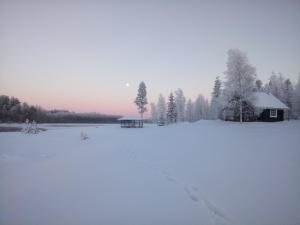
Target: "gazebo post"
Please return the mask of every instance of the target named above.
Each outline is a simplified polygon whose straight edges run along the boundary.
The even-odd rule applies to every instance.
[[[131,117],[127,116],[129,117],[124,117],[119,119],[121,127],[124,128],[142,128],[143,126],[143,119],[136,117]]]

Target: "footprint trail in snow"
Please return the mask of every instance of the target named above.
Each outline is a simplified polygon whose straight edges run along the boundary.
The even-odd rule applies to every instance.
[[[162,174],[168,182],[171,182],[182,187],[182,188],[187,195],[190,200],[196,203],[202,203],[205,207],[207,210],[212,221],[212,225],[232,225],[232,223],[228,217],[219,209],[213,204],[205,198],[199,193],[199,187],[185,184],[173,176],[167,171],[162,169],[162,168],[155,166],[151,163],[145,160],[138,159],[137,155],[136,154],[133,150],[127,150],[127,154],[128,154],[130,159],[135,161],[142,165],[144,167],[149,168],[153,170],[155,170]]]

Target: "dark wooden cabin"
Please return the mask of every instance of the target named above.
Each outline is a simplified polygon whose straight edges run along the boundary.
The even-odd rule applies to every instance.
[[[252,121],[275,122],[278,121],[283,121],[287,116],[289,108],[277,98],[271,94],[260,92],[254,92],[252,96],[248,100],[243,102],[243,121],[249,122]],[[239,109],[232,104],[228,104],[230,105],[222,110],[224,120],[235,121],[239,121]]]
[[[281,101],[271,94],[269,94],[261,92],[255,92],[252,99],[251,100],[251,104],[254,106],[258,121],[271,122],[282,121],[288,116],[284,114],[288,113],[289,108],[283,103]]]
[[[143,128],[143,124],[144,120],[141,117],[137,116],[125,116],[117,120],[121,121],[120,122],[121,128]]]

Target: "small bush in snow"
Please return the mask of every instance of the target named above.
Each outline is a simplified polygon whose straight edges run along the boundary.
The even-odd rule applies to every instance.
[[[24,125],[23,124],[22,132],[24,133],[28,133],[29,127],[29,121],[27,118]]]
[[[89,139],[88,138],[88,137],[86,133],[82,131],[81,131],[80,135],[80,139],[83,140]]]
[[[33,120],[31,123],[27,118],[24,125],[24,126],[22,130],[23,133],[28,134],[35,134],[39,133],[39,131],[36,121]]]

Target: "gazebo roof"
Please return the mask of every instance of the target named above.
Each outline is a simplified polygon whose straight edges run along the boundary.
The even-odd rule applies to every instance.
[[[126,121],[139,120],[139,121],[144,120],[140,117],[142,116],[125,116],[123,117],[122,117],[118,119],[119,121],[124,120],[122,121],[128,120]]]

